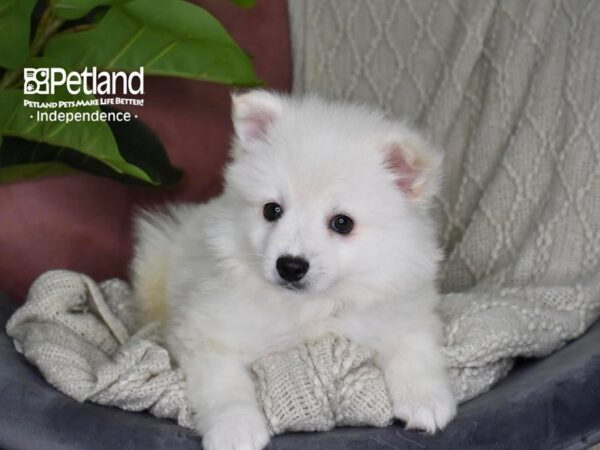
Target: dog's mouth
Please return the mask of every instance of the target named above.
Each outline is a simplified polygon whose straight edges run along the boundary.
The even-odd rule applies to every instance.
[[[277,283],[277,284],[287,290],[299,292],[300,291],[306,291],[308,288],[308,283],[304,282],[287,282],[282,280]]]

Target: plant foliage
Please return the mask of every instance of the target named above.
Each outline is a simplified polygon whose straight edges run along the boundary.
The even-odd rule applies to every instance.
[[[24,105],[23,69],[27,67],[60,67],[69,72],[94,67],[99,71],[136,71],[143,66],[145,75],[171,76],[241,86],[257,85],[250,58],[213,16],[200,7],[181,0],[50,0],[46,7],[30,40],[30,25],[36,0],[0,0],[0,67],[4,72],[0,84],[0,183],[35,177],[81,170],[125,182],[155,186],[166,186],[177,183],[182,172],[171,165],[161,144],[148,128],[137,121],[108,123],[100,121],[45,122],[36,120],[33,109]],[[89,100],[95,97],[81,93],[73,96],[64,88],[51,95],[27,95],[27,100],[42,102]],[[252,7],[255,0],[231,0],[240,7]],[[75,107],[73,111],[92,112],[100,108],[88,105]],[[96,11],[103,13],[97,22],[84,21]]]

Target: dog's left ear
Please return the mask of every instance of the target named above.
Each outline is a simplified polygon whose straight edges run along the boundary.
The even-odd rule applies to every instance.
[[[235,133],[242,143],[246,143],[264,137],[273,123],[281,114],[283,106],[280,96],[274,93],[263,90],[254,90],[239,94],[232,94],[232,117]]]
[[[437,192],[439,185],[443,152],[417,133],[407,128],[391,135],[384,141],[383,147],[386,167],[396,176],[395,182],[398,188],[406,194],[408,198],[416,203],[420,203],[428,200]]]

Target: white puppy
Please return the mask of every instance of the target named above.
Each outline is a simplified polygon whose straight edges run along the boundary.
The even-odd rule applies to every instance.
[[[195,412],[196,427],[207,450],[262,449],[269,441],[269,432],[255,396],[255,387],[249,365],[266,353],[284,349],[331,330],[376,350],[390,390],[395,415],[410,427],[432,432],[445,426],[454,416],[456,407],[439,350],[440,323],[433,310],[439,297],[435,285],[436,269],[441,255],[426,205],[437,188],[441,153],[405,124],[391,120],[367,108],[323,101],[315,97],[294,99],[261,90],[233,96],[234,139],[232,161],[226,168],[224,193],[207,204],[174,207],[164,213],[146,213],[138,220],[136,253],[132,268],[133,283],[144,320],[162,320],[167,344],[186,374],[188,398]]]

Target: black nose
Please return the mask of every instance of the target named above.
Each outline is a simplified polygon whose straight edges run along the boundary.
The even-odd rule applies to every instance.
[[[309,269],[309,262],[304,259],[299,257],[289,256],[285,255],[278,258],[276,262],[276,267],[278,272],[282,279],[289,282],[296,282],[302,279]]]

